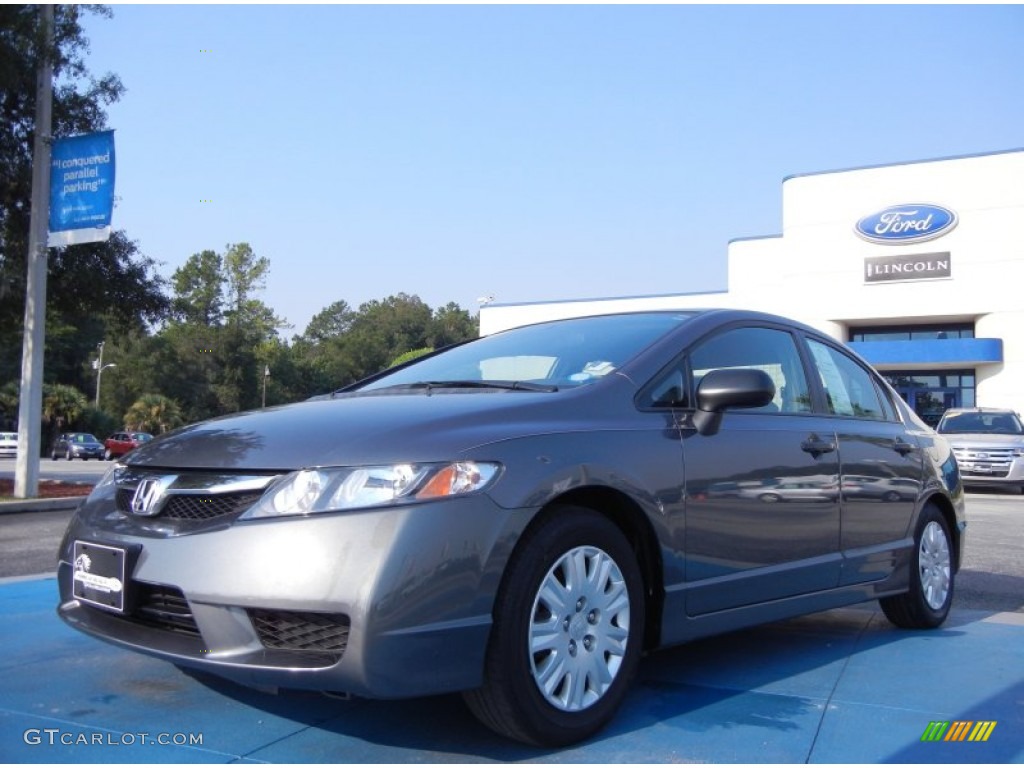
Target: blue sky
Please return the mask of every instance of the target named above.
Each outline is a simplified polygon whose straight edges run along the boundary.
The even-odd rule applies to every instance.
[[[789,175],[1021,148],[1024,140],[1024,6],[878,5],[854,6],[609,5],[435,6],[116,5],[112,19],[86,16],[93,73],[117,72],[128,91],[108,112],[116,133],[118,205],[113,219],[168,276],[193,253],[245,240],[272,264],[263,300],[300,333],[315,313],[341,298],[352,306],[400,292],[418,295],[433,308],[454,301],[475,314],[478,296],[494,295],[499,303],[725,290],[727,241],[781,232],[781,182]]]

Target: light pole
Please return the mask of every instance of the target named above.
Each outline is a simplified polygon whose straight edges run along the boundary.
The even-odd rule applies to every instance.
[[[270,375],[270,370],[268,364],[265,368],[263,378],[262,405],[264,409],[266,406],[266,392],[267,380]]]
[[[112,363],[104,365],[102,362],[104,342],[102,340],[98,345],[99,354],[98,359],[93,361],[92,367],[97,371],[97,380],[95,400],[95,408],[99,411],[100,401],[100,389],[102,373],[104,369],[117,367],[117,365]]]

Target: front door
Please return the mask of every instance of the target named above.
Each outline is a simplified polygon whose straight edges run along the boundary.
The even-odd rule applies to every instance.
[[[776,387],[775,400],[766,407],[726,412],[716,435],[685,434],[683,442],[686,490],[686,542],[687,614],[694,616],[832,588],[838,584],[840,571],[839,453],[830,419],[813,415],[807,380],[794,338],[786,331],[771,328],[739,327],[703,340],[690,354],[690,371],[695,383],[713,369],[756,368],[770,375]]]

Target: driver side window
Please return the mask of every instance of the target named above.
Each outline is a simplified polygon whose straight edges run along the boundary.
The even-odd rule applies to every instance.
[[[712,337],[700,343],[690,354],[693,392],[703,377],[712,370],[743,368],[762,370],[770,377],[775,385],[775,396],[772,402],[760,408],[744,409],[744,412],[761,412],[802,413],[811,411],[811,396],[799,353],[793,336],[788,332],[769,328],[748,327],[733,329]]]

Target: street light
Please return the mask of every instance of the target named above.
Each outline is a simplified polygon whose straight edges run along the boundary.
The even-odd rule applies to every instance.
[[[109,368],[113,368],[117,367],[117,364],[109,363],[97,369],[97,377],[96,398],[95,405],[96,409],[99,409],[101,376],[103,371]]]
[[[93,369],[97,371],[97,382],[95,400],[95,407],[99,411],[100,399],[100,387],[102,371],[108,368],[118,367],[112,363],[104,365],[102,361],[103,359],[103,352],[105,341],[100,341],[97,346],[98,350],[98,358],[92,362]]]

